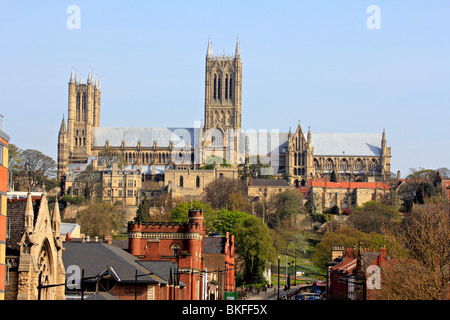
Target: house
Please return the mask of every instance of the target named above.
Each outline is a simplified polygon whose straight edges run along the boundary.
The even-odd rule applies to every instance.
[[[218,234],[213,234],[203,239],[203,254],[205,261],[205,269],[207,277],[206,300],[223,300],[225,296],[225,292],[231,292],[235,291],[235,270],[236,266],[235,261],[235,250],[234,235],[230,235],[228,231],[225,236]]]
[[[328,300],[362,300],[367,299],[367,286],[366,279],[373,274],[367,268],[371,266],[380,267],[386,263],[387,259],[385,248],[380,248],[378,252],[371,250],[359,248],[345,248],[341,246],[334,246],[332,250],[332,260],[327,264],[328,270]]]
[[[174,273],[173,268],[157,267],[137,261],[135,257],[118,247],[100,241],[79,242],[65,241],[64,246],[63,262],[67,269],[67,284],[75,284],[67,292],[66,296],[68,300],[77,300],[82,299],[91,300],[109,300],[113,299],[128,300],[171,300],[173,292],[173,280],[165,274]],[[81,286],[81,278],[83,278],[83,286]]]
[[[175,263],[178,267],[177,272],[178,278],[176,279],[185,284],[185,285],[176,296],[176,299],[185,300],[203,300],[205,295],[204,292],[204,272],[205,264],[203,248],[203,242],[205,235],[205,228],[203,225],[203,211],[191,209],[188,215],[189,223],[159,222],[140,223],[132,222],[128,222],[129,253],[142,261],[163,261]],[[177,286],[178,281],[173,284]]]

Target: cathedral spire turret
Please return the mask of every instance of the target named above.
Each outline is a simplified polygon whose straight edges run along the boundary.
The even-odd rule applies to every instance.
[[[73,66],[72,68],[71,75],[69,83],[75,83],[75,80],[73,70]]]
[[[65,118],[63,113],[63,117],[62,122],[61,124],[59,133],[62,134],[66,133],[67,130],[66,129]]]
[[[27,198],[27,202],[25,212],[24,223],[25,231],[32,232],[34,228],[34,211],[32,201],[32,197],[30,192],[28,192]]]
[[[240,48],[239,39],[237,38],[236,46],[235,55],[235,59],[239,59],[241,58],[240,53]]]
[[[213,51],[212,44],[209,38],[208,40],[208,45],[206,58],[213,58]]]

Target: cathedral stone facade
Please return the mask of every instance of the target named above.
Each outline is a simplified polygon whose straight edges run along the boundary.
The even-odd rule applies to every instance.
[[[240,45],[237,41],[234,55],[214,55],[212,44],[209,40],[206,54],[204,120],[195,122],[193,127],[178,128],[162,127],[135,128],[131,127],[100,127],[101,86],[98,77],[95,82],[91,70],[86,83],[72,72],[69,83],[68,114],[67,126],[64,116],[58,138],[58,173],[59,177],[84,169],[103,150],[108,149],[121,158],[124,166],[131,169],[139,169],[144,176],[159,176],[168,184],[179,189],[188,187],[185,182],[191,181],[193,193],[199,193],[206,182],[217,177],[217,170],[198,171],[215,159],[226,162],[228,168],[236,172],[230,176],[237,176],[239,166],[258,163],[270,164],[271,169],[263,168],[261,175],[273,175],[277,178],[285,179],[293,186],[299,187],[316,178],[329,178],[333,173],[342,181],[356,181],[381,180],[390,173],[391,150],[387,145],[384,129],[381,133],[312,133],[309,127],[305,136],[299,121],[295,131],[282,132],[273,130],[242,130],[241,118],[242,108],[242,66]],[[170,177],[169,181],[163,177]]]

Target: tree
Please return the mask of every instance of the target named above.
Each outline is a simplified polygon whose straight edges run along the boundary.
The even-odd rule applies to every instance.
[[[378,249],[385,243],[383,237],[376,233],[370,233],[370,234],[362,232],[354,228],[348,227],[343,227],[336,231],[327,232],[325,235],[317,245],[311,260],[314,264],[320,267],[325,267],[327,263],[331,261],[331,253],[333,245],[338,245],[346,247],[353,247],[358,246],[361,241],[361,243],[363,248],[374,249]]]
[[[235,226],[239,223],[245,219],[249,217],[249,214],[245,212],[234,210],[219,209],[214,216],[211,221],[211,229],[217,233],[226,234],[226,232],[232,232]]]
[[[239,172],[241,179],[246,180],[247,178],[268,179],[274,179],[273,169],[270,164],[262,164],[261,161],[259,154],[256,158],[253,157],[250,165],[250,159],[246,158],[244,164],[239,165]],[[252,160],[256,159],[256,161]]]
[[[13,144],[9,144],[8,149],[8,165],[9,179],[8,183],[9,187],[13,189],[14,191],[14,184],[15,178],[19,173],[21,169],[22,157],[22,150],[17,147],[17,146]]]
[[[268,218],[268,223],[269,227],[274,228],[278,226],[282,221],[287,222],[295,227],[295,224],[297,215],[304,212],[303,207],[303,197],[297,189],[289,189],[275,195],[273,199],[275,208],[274,212],[271,212]]]
[[[150,207],[147,198],[145,197],[141,202],[138,207],[134,221],[138,223],[142,223],[149,222],[150,220]]]
[[[206,202],[210,204],[213,209],[227,208],[227,204],[230,194],[238,192],[242,193],[242,194],[246,192],[246,187],[243,181],[231,179],[226,177],[222,177],[215,180],[208,184],[205,189],[205,198]]]
[[[363,232],[369,233],[372,232],[380,233],[382,228],[392,227],[401,222],[401,218],[400,213],[397,208],[387,205],[377,201],[369,201],[360,206],[356,207],[351,215],[348,219],[348,222],[355,228]]]
[[[268,227],[264,223],[260,217],[248,216],[247,218],[237,223],[233,231],[236,241],[235,246],[237,255],[244,268],[244,280],[248,283],[261,283],[263,280],[263,273],[269,262],[274,262],[276,254],[272,244]]]
[[[124,218],[119,206],[109,204],[105,203],[91,203],[88,208],[83,210],[79,212],[78,219],[81,226],[81,232],[92,237],[96,236],[101,237],[108,235],[115,231],[119,230],[124,224]]]
[[[385,231],[385,237],[389,246],[389,253],[390,259],[386,265],[382,266],[381,275],[381,289],[375,292],[375,298],[386,300],[447,300],[449,292],[450,274],[449,270],[450,266],[450,220],[448,204],[426,204],[422,206],[416,206],[414,211],[405,215],[401,225],[394,229]]]
[[[27,149],[22,152],[22,160],[20,168],[25,173],[26,181],[30,189],[33,191],[38,184],[46,177],[53,178],[56,173],[56,164],[54,160],[50,157],[37,150]]]
[[[330,181],[333,182],[337,182],[337,176],[335,171],[333,168],[333,172],[332,170]]]
[[[125,163],[123,158],[117,151],[110,147],[106,147],[99,151],[98,158],[98,164],[102,163],[106,168],[111,168],[114,162],[117,162],[119,166],[123,165]]]

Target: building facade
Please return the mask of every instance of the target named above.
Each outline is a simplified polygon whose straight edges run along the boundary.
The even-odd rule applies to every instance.
[[[203,210],[189,210],[189,223],[183,224],[170,222],[162,223],[140,223],[128,222],[128,229],[129,245],[128,249],[131,254],[143,261],[163,261],[176,263],[178,266],[177,276],[179,281],[185,284],[185,290],[183,290],[183,296],[176,297],[176,299],[187,300],[203,300],[204,296],[204,272],[203,239],[205,236],[205,228],[203,224]]]
[[[90,161],[106,149],[119,157],[126,167],[140,170],[143,176],[161,176],[166,183],[170,180],[175,187],[180,182],[176,172],[170,170],[194,170],[206,165],[211,157],[222,159],[235,171],[246,162],[270,164],[271,170],[260,173],[287,179],[292,186],[304,186],[309,179],[330,177],[333,172],[348,181],[365,181],[369,175],[381,179],[390,174],[391,150],[387,143],[385,131],[378,133],[312,133],[309,128],[306,137],[299,122],[295,131],[281,132],[277,130],[242,130],[242,65],[240,45],[237,41],[234,55],[214,55],[211,41],[208,41],[205,68],[205,85],[204,120],[195,121],[193,127],[174,128],[166,127],[135,128],[129,127],[100,127],[101,86],[98,79],[94,82],[91,70],[86,84],[72,72],[69,83],[69,102],[67,127],[63,116],[58,138],[58,175],[63,176],[74,170],[84,170]],[[197,172],[189,171],[182,179],[196,181],[197,176],[202,177]]]
[[[26,199],[14,199],[8,200],[8,214],[10,218],[11,237],[7,240],[7,253],[6,257],[7,263],[8,283],[6,287],[6,295],[8,300],[65,300],[65,270],[62,258],[63,246],[62,248],[61,223],[59,204],[55,204],[53,212],[50,212],[45,192],[40,197],[32,197],[30,192]],[[49,287],[51,285],[59,285]]]
[[[8,147],[10,138],[3,130],[3,117],[2,120],[2,126],[0,132],[0,300],[4,300],[5,296],[6,263],[5,259],[6,249],[6,240],[9,235],[9,230],[7,214],[7,198],[8,176]]]

